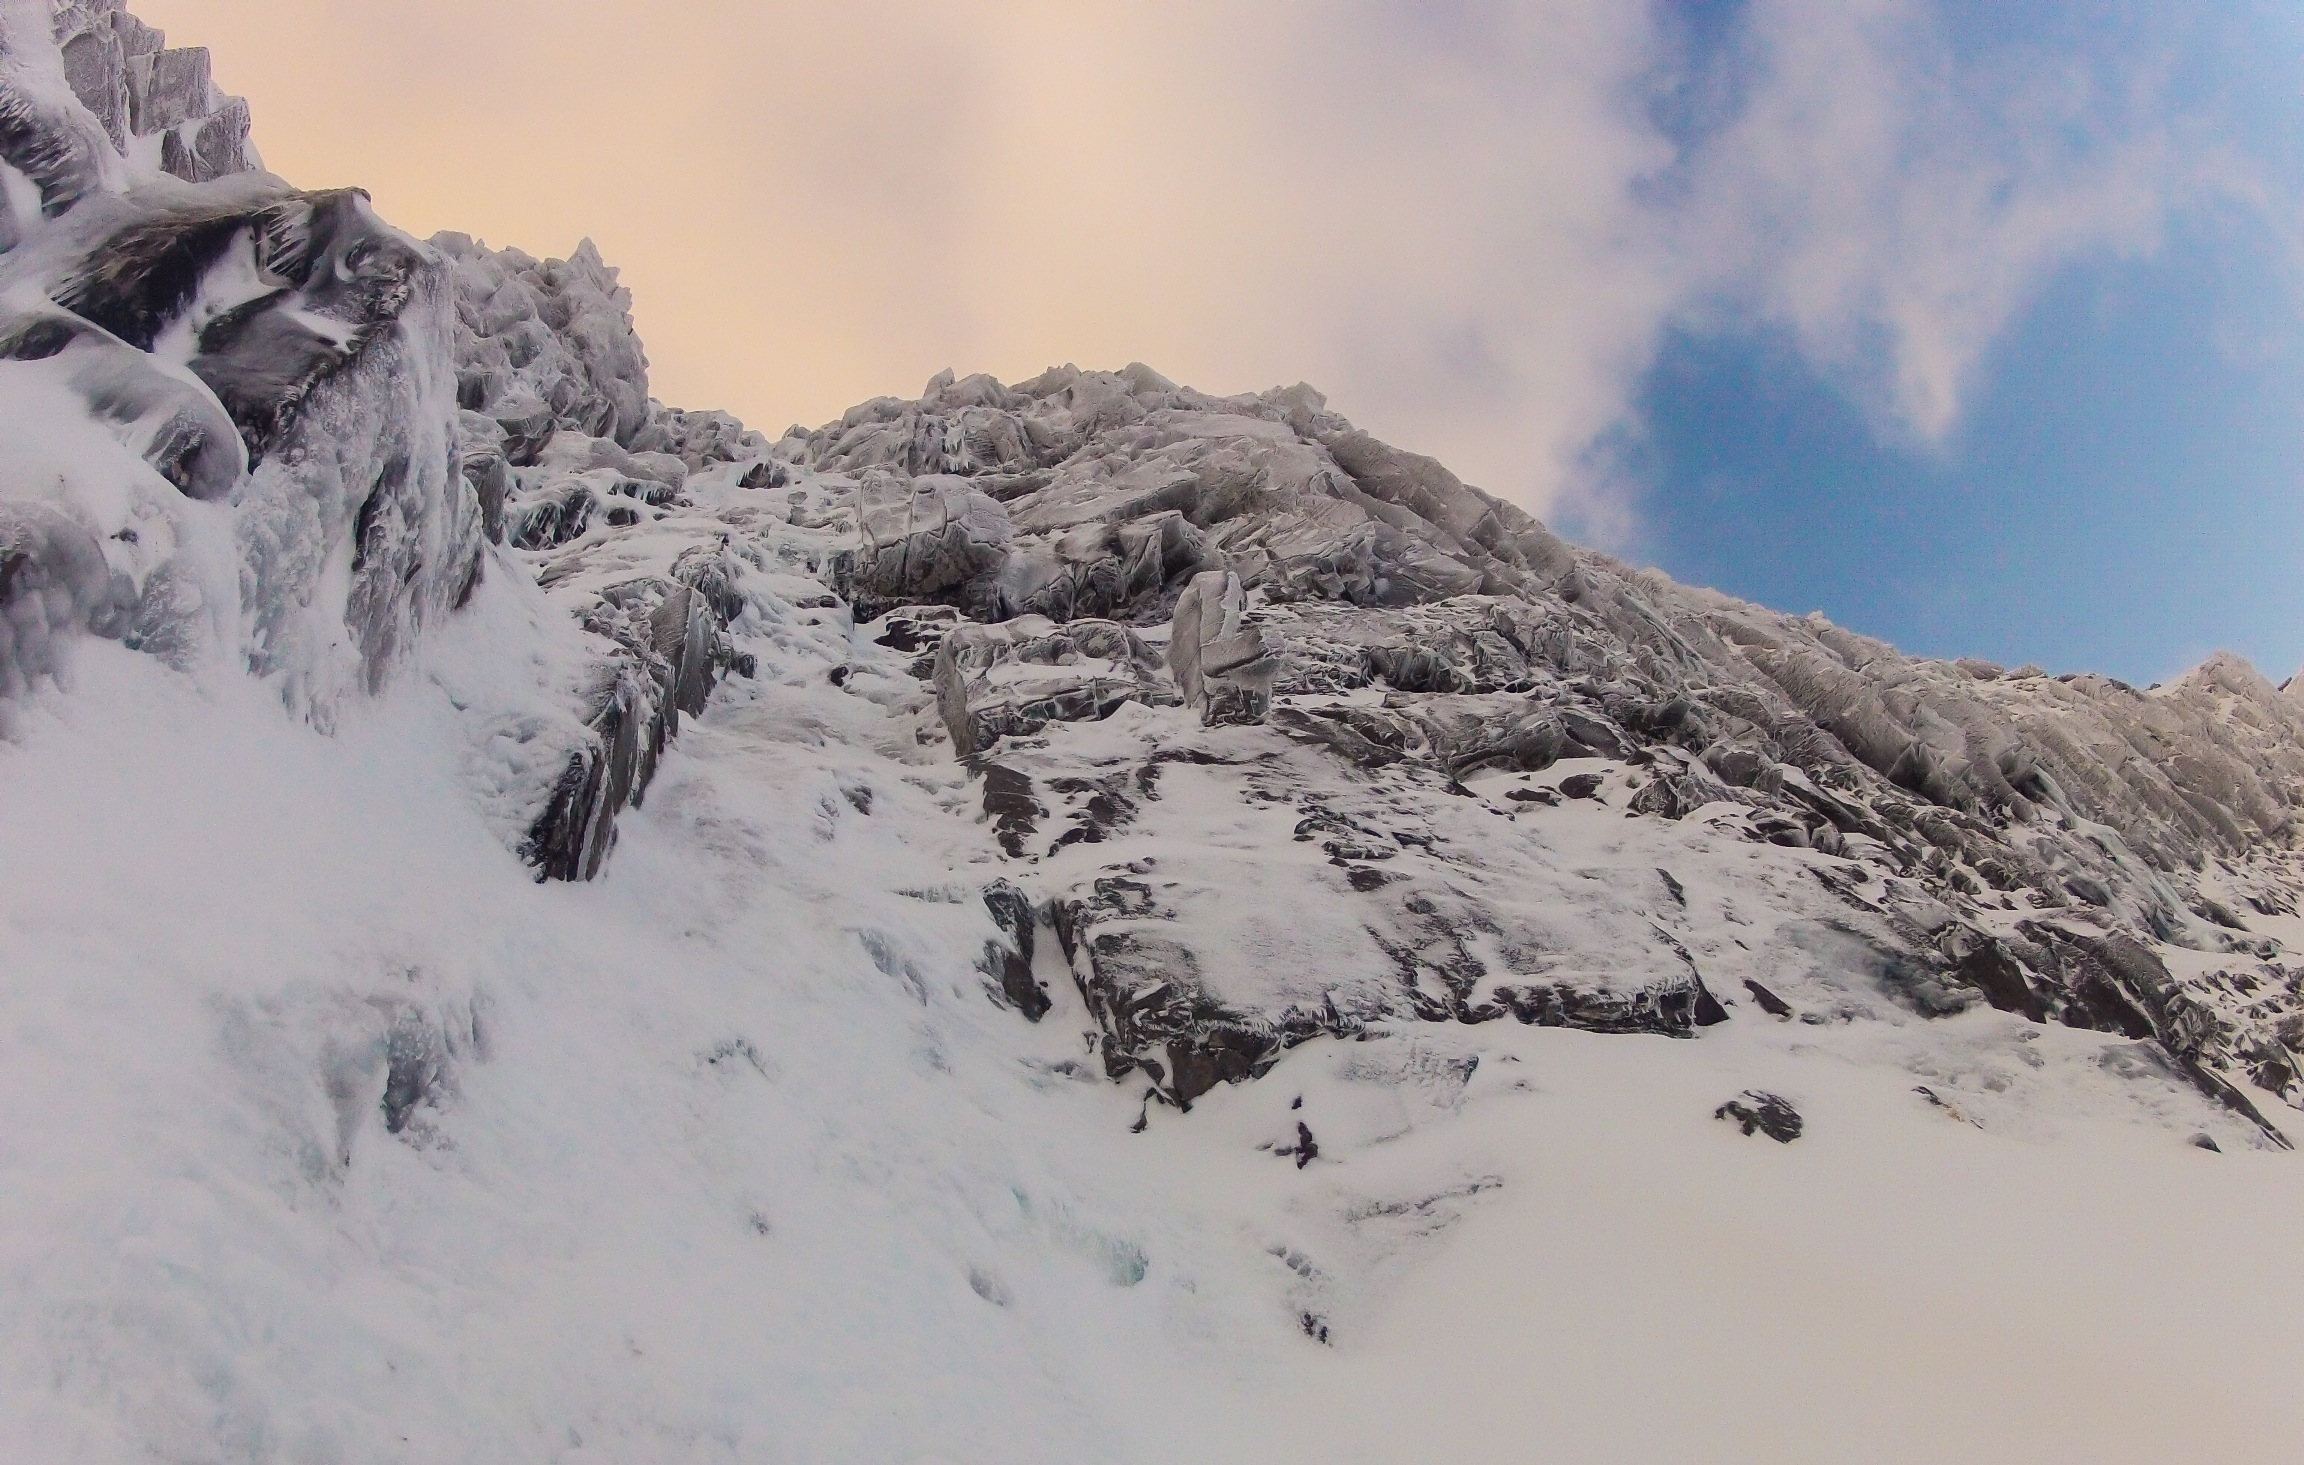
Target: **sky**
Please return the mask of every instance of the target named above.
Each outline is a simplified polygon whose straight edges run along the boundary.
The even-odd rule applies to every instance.
[[[2304,655],[2304,12],[2260,0],[2173,4],[2113,0],[1334,0],[1330,3],[871,0],[770,4],[749,0],[304,0],[287,23],[278,0],[133,0],[175,43],[211,46],[222,85],[250,99],[267,165],[301,185],[362,184],[392,222],[562,256],[587,236],[624,272],[660,398],[732,410],[772,434],[956,368],[1018,380],[1060,361],[1112,368],[1137,359],[1212,393],[1310,381],[1355,422],[1537,512],[1580,541],[1788,611],[1822,613],[1910,650],[2160,680],[2225,647],[2283,679]]]

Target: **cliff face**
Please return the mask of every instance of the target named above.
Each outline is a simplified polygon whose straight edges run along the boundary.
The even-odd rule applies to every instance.
[[[203,51],[173,49],[116,5],[16,3],[5,16],[0,154],[31,187],[9,190],[0,279],[9,304],[0,339],[16,409],[5,511],[10,559],[5,597],[14,634],[0,665],[12,687],[53,668],[62,638],[88,630],[160,652],[182,665],[236,661],[277,682],[289,704],[325,723],[343,696],[387,681],[420,631],[465,596],[481,569],[478,504],[455,470],[448,264],[437,254],[379,221],[358,191],[302,193],[255,169],[244,104],[215,92]],[[83,451],[80,439],[109,439],[108,451]]]
[[[810,606],[906,658],[918,686],[876,701],[982,778],[1009,917],[995,941],[1024,963],[1034,930],[1058,943],[1095,1019],[1104,1070],[1180,1107],[1307,1040],[1385,1021],[1521,1022],[1688,1035],[1742,1011],[1837,1010],[1843,986],[1931,1018],[1975,1006],[2158,1042],[2176,1071],[2283,1143],[2256,1100],[2301,1101],[2297,983],[2251,920],[2293,914],[2291,855],[2304,788],[2304,706],[2228,657],[2150,693],[2101,678],[1912,659],[1819,619],[1781,616],[1571,547],[1524,513],[1353,427],[1308,386],[1213,398],[1135,364],[1116,374],[1061,368],[1019,385],[945,373],[916,400],[884,398],[772,444],[723,414],[677,412],[652,400],[626,294],[588,242],[567,262],[391,231],[356,192],[302,194],[253,169],[242,105],[214,93],[204,64],[112,6],[9,11],[10,159],[41,199],[9,220],[8,389],[78,419],[23,434],[61,473],[15,476],[7,511],[10,687],[29,687],[83,631],[193,662],[236,658],[323,725],[348,694],[378,691],[495,567],[558,607],[551,678],[474,719],[522,725],[518,757],[479,771],[499,825],[543,876],[593,878],[680,726],[731,670],[759,675],[762,595]],[[1725,842],[1753,846],[1773,936],[1691,944],[1691,870]],[[1604,816],[1639,850],[1617,879],[1551,845]],[[51,432],[103,435],[126,453],[37,446]]]
[[[1688,1036],[1728,1020],[1834,1022],[1894,1009],[1934,1020],[1985,1006],[2038,1022],[2154,1040],[2175,1072],[2282,1145],[2264,1103],[2297,1104],[2298,980],[2260,924],[2290,914],[2304,708],[2242,664],[2220,657],[2167,689],[1910,658],[1820,620],[1782,616],[1578,550],[1427,460],[1360,434],[1307,387],[1214,399],[1135,366],[1117,374],[1059,370],[1018,386],[940,377],[918,401],[884,399],[776,444],[762,499],[825,533],[818,554],[861,639],[911,655],[938,708],[925,727],[982,779],[988,844],[1035,901],[1095,1019],[1104,1072],[1184,1107],[1217,1083],[1263,1074],[1293,1045],[1391,1022],[1528,1023]]]

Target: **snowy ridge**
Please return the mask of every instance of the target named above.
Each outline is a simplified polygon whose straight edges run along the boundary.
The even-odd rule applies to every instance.
[[[778,440],[653,400],[622,285],[588,243],[564,261],[392,231],[357,192],[305,194],[257,170],[241,108],[115,4],[0,7],[0,416],[0,1031],[0,1455],[31,1460],[658,1461],[1592,1458],[2280,1457],[2288,1442],[2304,999],[2302,695],[2221,656],[2164,689],[1935,660],[1625,567],[1351,425],[1307,385],[1218,398],[1144,368],[938,379]]]

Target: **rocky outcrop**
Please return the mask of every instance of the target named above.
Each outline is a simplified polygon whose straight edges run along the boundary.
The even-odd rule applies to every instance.
[[[10,687],[52,669],[62,637],[92,632],[173,657],[241,656],[298,708],[323,723],[342,695],[386,681],[423,627],[464,601],[482,570],[478,501],[450,460],[453,403],[444,261],[377,219],[358,190],[303,193],[253,169],[244,106],[214,92],[203,51],[173,51],[115,3],[75,3],[9,7],[0,40],[0,149],[41,191],[38,215],[10,218],[0,259],[0,364],[18,421],[8,451],[23,458],[5,488],[12,531]],[[127,447],[132,460],[114,458],[90,431]],[[45,34],[29,22],[44,9],[54,23]],[[236,576],[224,573],[218,550],[236,558]]]
[[[727,525],[694,512],[684,491],[692,474],[730,464],[763,467],[767,443],[725,413],[670,410],[649,396],[646,358],[630,317],[630,294],[588,240],[566,260],[538,259],[516,249],[493,250],[462,234],[444,233],[430,242],[449,262],[454,302],[451,342],[456,407],[454,462],[481,513],[482,527],[589,635],[592,661],[574,689],[576,721],[558,780],[520,838],[521,850],[544,878],[591,879],[605,867],[620,810],[639,803],[682,716],[699,713],[717,677],[742,664],[724,632],[745,607]],[[637,530],[647,542],[609,546]]]
[[[1022,615],[1165,620],[1191,575],[1228,568],[1270,599],[1326,599],[1364,605],[1404,605],[1541,584],[1567,570],[1568,548],[1522,512],[1462,484],[1432,460],[1388,448],[1351,428],[1308,386],[1222,399],[1179,387],[1139,364],[1116,374],[1061,368],[1011,388],[986,377],[939,377],[917,403],[885,397],[852,410],[838,424],[784,442],[779,454],[813,471],[914,479],[957,476],[1005,507],[1012,530],[1005,555],[933,594],[989,620]]]
[[[850,508],[851,548],[833,556],[832,584],[932,681],[953,751],[1006,781],[1002,803],[1038,811],[999,837],[1036,875],[1114,1076],[1142,1073],[1173,1103],[1258,1071],[1304,1038],[1393,1021],[1524,1021],[1684,1035],[1735,1015],[1720,992],[1751,994],[1762,1015],[1807,1020],[1786,969],[1857,973],[1867,990],[1924,1017],[1984,1007],[2141,1038],[2206,1074],[2239,1074],[2264,1094],[2298,1096],[2283,968],[2241,911],[2276,904],[2303,786],[2304,706],[2226,658],[2165,689],[1913,658],[1814,618],[1785,617],[1569,547],[1530,518],[1352,427],[1308,388],[1211,398],[1135,366],[1112,374],[1060,369],[1023,384],[940,376],[919,400],[881,399],[774,447],[782,475]],[[1727,943],[1688,934],[1697,894],[1672,870],[1720,837],[1775,851],[1804,877],[1774,893],[1775,936]],[[2250,967],[2254,1001],[2217,979],[2177,982],[2198,1007],[2121,997],[2057,952],[2113,937]],[[1606,900],[1552,857],[1527,861],[1517,826],[1578,832],[1599,818],[1624,826],[1583,869],[1617,871]],[[1164,651],[1165,669],[1079,646],[1125,625]],[[1239,925],[1240,903],[1290,913],[1286,939]],[[1189,734],[1164,710],[1173,697],[1204,729]],[[1300,864],[1275,853],[1309,844],[1326,858]]]
[[[941,714],[956,751],[972,758],[1007,737],[1031,735],[1055,722],[1099,721],[1125,705],[1172,705],[1178,699],[1150,648],[1128,628],[1109,621],[1083,620],[1058,627],[1044,618],[1027,617],[995,626],[965,625],[942,637],[931,672]]]
[[[506,734],[511,836],[545,878],[596,877],[678,728],[763,648],[840,647],[810,678],[866,696],[909,757],[953,756],[980,785],[990,941],[977,964],[998,1001],[1038,1019],[1054,1009],[1033,971],[1033,932],[1045,920],[1064,954],[1106,1073],[1180,1108],[1317,1037],[1358,1038],[1407,1024],[1514,1022],[1685,1038],[1748,1013],[1800,1024],[1997,1012],[2145,1045],[2172,1074],[2284,1144],[2276,1108],[2304,1105],[2304,986],[2263,924],[2295,914],[2304,697],[2220,656],[2168,688],[1909,657],[1815,617],[1789,618],[1573,548],[1525,513],[1352,426],[1308,386],[1212,397],[1135,364],[1114,373],[1059,367],[1021,384],[943,373],[916,399],[882,398],[772,444],[731,418],[657,403],[622,285],[588,243],[564,261],[391,231],[356,190],[305,194],[252,169],[243,111],[114,4],[0,8],[0,153],[39,197],[0,227],[0,389],[17,424],[0,498],[0,689],[15,695],[53,671],[72,636],[102,634],[177,660],[236,655],[320,723],[346,694],[379,688],[491,572],[531,580],[574,651],[550,670],[552,706]]]
[[[1744,1136],[1764,1134],[1780,1143],[1790,1144],[1804,1133],[1804,1120],[1790,1102],[1777,1095],[1763,1091],[1751,1090],[1719,1106],[1714,1116],[1736,1125]]]
[[[983,893],[983,902],[1000,935],[987,943],[980,965],[999,999],[1037,1023],[1049,1012],[1052,1000],[1033,972],[1038,914],[1028,896],[1012,882],[1003,879],[993,882]]]
[[[836,572],[849,596],[864,608],[933,602],[999,569],[1006,559],[1013,530],[1004,507],[960,478],[940,475],[908,480],[870,474],[857,490],[855,510],[861,544],[852,556],[844,557]]]
[[[630,297],[588,239],[566,260],[539,260],[517,249],[491,250],[462,234],[442,233],[430,242],[452,262],[457,314],[456,387],[460,407],[497,421],[506,431],[513,466],[528,466],[557,431],[629,445],[650,418],[645,355],[630,322]]]
[[[1196,575],[1179,597],[1171,625],[1168,661],[1186,706],[1199,710],[1208,725],[1263,722],[1270,709],[1273,679],[1278,666],[1259,628],[1246,622],[1247,598],[1237,574],[1216,569]]]
[[[113,149],[189,182],[203,182],[260,167],[250,140],[250,112],[244,100],[223,94],[212,81],[209,51],[200,47],[168,48],[163,33],[126,12],[123,0],[69,0],[52,6],[53,30],[65,77],[77,99],[97,121]]]
[[[118,0],[30,0],[0,16],[0,159],[25,176],[39,196],[37,212],[19,217],[14,199],[0,200],[0,249],[12,248],[90,197],[120,194],[140,172],[159,172],[196,184],[258,168],[250,137],[246,102],[220,93],[211,79],[208,52],[199,48],[167,49],[163,34],[128,14]]]
[[[585,725],[591,737],[573,751],[545,809],[532,826],[521,850],[545,879],[586,880],[599,874],[614,844],[616,814],[642,800],[664,748],[678,733],[680,715],[698,715],[731,654],[722,633],[725,620],[698,585],[714,571],[708,562],[692,559],[676,566],[671,577],[634,579],[595,592],[580,617],[585,629],[605,639],[615,651],[597,663]]]

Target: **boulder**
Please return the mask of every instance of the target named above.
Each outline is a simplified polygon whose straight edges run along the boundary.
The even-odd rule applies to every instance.
[[[1025,617],[996,626],[966,624],[945,635],[937,650],[933,677],[940,713],[959,757],[972,758],[1006,737],[1029,735],[1054,722],[1101,720],[1125,704],[1174,705],[1178,699],[1155,654],[1128,628],[1109,621],[1082,620],[1059,627],[1042,617]]]
[[[1800,1137],[1804,1130],[1804,1120],[1790,1102],[1774,1094],[1757,1090],[1749,1090],[1723,1104],[1715,1112],[1715,1117],[1736,1125],[1744,1136],[1764,1134],[1780,1143],[1790,1143]]]
[[[1199,711],[1207,725],[1261,723],[1269,713],[1277,661],[1259,629],[1245,621],[1248,601],[1238,576],[1228,571],[1205,571],[1193,578],[1176,604],[1168,649],[1168,663],[1185,705]]]
[[[854,594],[868,605],[908,603],[955,595],[968,583],[996,572],[1006,557],[1013,533],[1005,507],[957,477],[926,477],[908,480],[884,475],[868,478],[857,497],[859,544],[853,567]]]

